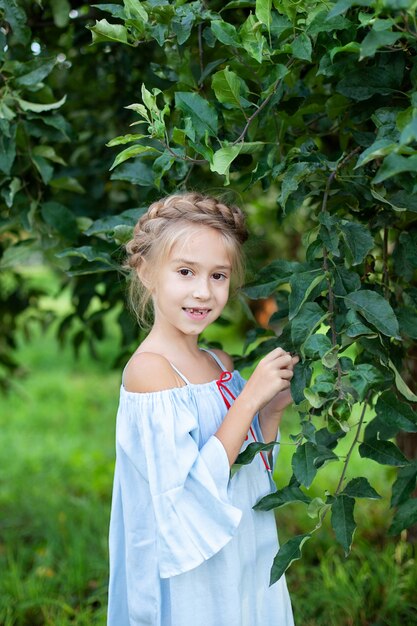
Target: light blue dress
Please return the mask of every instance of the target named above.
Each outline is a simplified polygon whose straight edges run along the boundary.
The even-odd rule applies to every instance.
[[[274,512],[253,511],[252,507],[262,497],[276,488],[259,453],[251,464],[241,467],[231,479],[226,449],[214,435],[225,416],[227,408],[215,380],[205,384],[191,384],[181,374],[186,386],[150,393],[127,392],[122,383],[116,430],[116,460],[110,528],[110,568],[108,626],[293,626],[292,610],[284,576],[269,588],[269,577],[273,559],[278,549]],[[237,397],[247,381],[235,370],[227,387]],[[256,417],[251,425],[258,441],[263,441]],[[242,449],[254,440],[250,434]],[[214,353],[210,353],[224,371],[222,364]]]

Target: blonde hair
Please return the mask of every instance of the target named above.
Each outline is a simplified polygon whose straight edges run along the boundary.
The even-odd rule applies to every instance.
[[[139,272],[145,260],[154,278],[161,264],[168,256],[174,244],[188,234],[191,227],[196,225],[210,227],[221,233],[226,244],[232,265],[233,283],[240,285],[243,281],[244,269],[243,252],[241,246],[246,240],[248,236],[243,212],[236,206],[230,206],[215,198],[197,193],[185,193],[176,195],[171,195],[151,204],[147,212],[140,217],[133,231],[133,237],[126,245],[127,256],[124,266],[130,269],[129,302],[141,326],[149,326],[152,313],[149,306],[151,300],[152,278],[147,286],[140,279]]]

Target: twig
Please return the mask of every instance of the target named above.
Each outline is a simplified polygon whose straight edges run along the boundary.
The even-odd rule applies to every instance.
[[[383,273],[384,295],[388,301],[390,295],[389,286],[388,258],[388,228],[384,226],[383,247]]]
[[[337,164],[335,168],[328,178],[327,181],[323,199],[321,211],[325,211],[327,206],[328,197],[331,185],[337,174],[339,170],[361,150],[361,146],[358,146],[353,150],[340,161]]]
[[[160,140],[159,139],[160,142],[169,153],[177,159],[194,164],[200,164],[205,163],[208,161],[205,159],[193,159],[193,158],[186,155],[182,156],[174,152],[168,144]]]
[[[203,48],[202,41],[202,23],[200,23],[198,27],[198,38],[199,54],[200,70],[202,76],[204,69],[204,67]]]
[[[335,302],[333,289],[330,277],[328,258],[328,252],[325,246],[323,248],[323,267],[326,274],[328,287],[329,319],[331,331],[333,348],[337,347],[337,333],[335,323]],[[361,147],[357,147],[343,158],[336,166],[329,176],[327,180],[322,202],[321,211],[324,213],[327,209],[327,204],[331,185],[339,170],[360,151]],[[342,371],[339,359],[338,359],[336,364],[337,372],[337,386],[339,397],[340,399],[342,396],[341,387]]]
[[[335,492],[335,497],[339,494],[343,484],[346,474],[347,469],[351,456],[356,445],[359,439],[360,433],[365,416],[366,410],[368,403],[369,398],[371,394],[371,391],[368,391],[363,404],[363,407],[359,422],[356,431],[355,436],[347,454],[343,469],[337,486]]]
[[[244,140],[246,134],[250,126],[253,121],[267,105],[275,94],[283,78],[279,78],[274,84],[273,88],[271,92],[267,98],[261,103],[257,109],[247,120],[247,122],[243,130],[239,136],[231,145],[235,145]],[[292,64],[290,62],[287,67],[288,67]]]

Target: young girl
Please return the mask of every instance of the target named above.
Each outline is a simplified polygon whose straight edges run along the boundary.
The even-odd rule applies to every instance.
[[[136,294],[137,311],[142,317],[149,303],[153,308],[153,326],[128,363],[123,374],[116,432],[117,453],[110,530],[110,572],[108,626],[291,626],[293,622],[291,606],[284,577],[269,588],[270,569],[278,547],[274,513],[252,510],[257,501],[273,489],[271,458],[262,453],[230,477],[230,469],[240,451],[253,441],[276,441],[281,413],[291,400],[289,388],[296,360],[279,347],[262,359],[247,382],[234,370],[230,357],[220,350],[210,351],[198,347],[198,335],[223,312],[232,278],[242,278],[242,245],[247,235],[241,210],[195,192],[171,196],[153,204],[135,226],[133,239],[127,244],[128,263],[132,270],[132,289]]]

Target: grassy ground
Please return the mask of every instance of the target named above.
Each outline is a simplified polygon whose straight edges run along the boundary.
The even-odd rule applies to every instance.
[[[83,353],[79,361],[74,360],[69,350],[58,347],[51,331],[38,334],[31,343],[22,342],[18,353],[30,373],[8,397],[0,397],[0,422],[2,449],[0,471],[0,624],[4,626],[73,625],[105,625],[107,571],[107,535],[114,455],[114,426],[120,375],[110,369],[112,345],[104,346],[102,358],[96,362]],[[417,576],[412,547],[402,540],[386,540],[385,535],[388,524],[386,502],[360,506],[357,515],[361,530],[357,532],[352,554],[347,561],[335,543],[328,522],[306,546],[304,558],[291,567],[287,576],[298,626],[410,626],[417,623]],[[296,505],[279,510],[278,518],[281,540],[313,528],[315,521],[306,517],[304,510]],[[381,473],[380,467],[369,462],[363,469],[376,490],[386,493],[390,475]],[[292,446],[284,443],[281,450],[277,476],[278,482],[284,484],[289,475]],[[335,464],[329,464],[328,475],[314,482],[312,489],[313,496],[331,481],[336,481],[340,471]],[[283,442],[289,442],[288,433],[297,431],[294,419],[289,415],[283,431]],[[356,457],[351,461],[356,472],[362,461]]]

